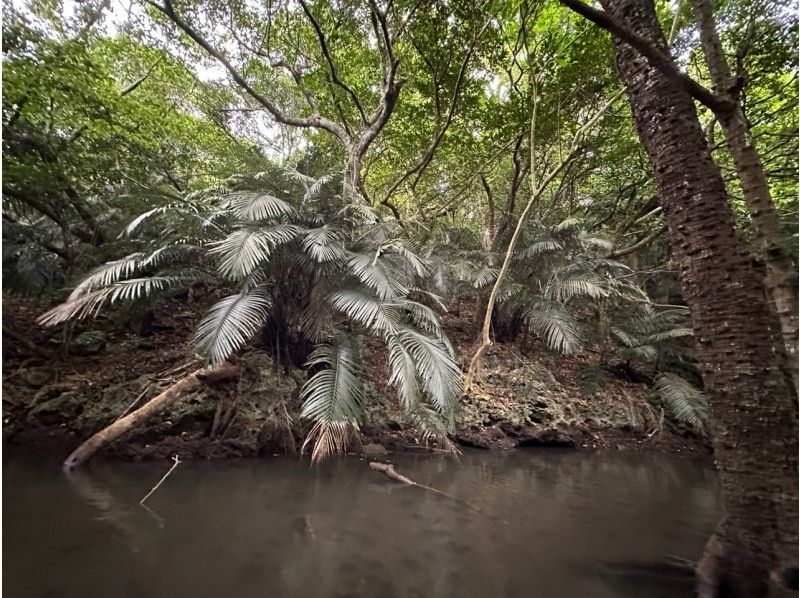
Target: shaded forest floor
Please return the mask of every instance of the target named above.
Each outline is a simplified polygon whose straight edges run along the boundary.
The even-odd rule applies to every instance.
[[[3,294],[3,442],[52,446],[66,455],[76,444],[151,398],[200,364],[188,349],[194,327],[217,294],[196,289],[193,294],[176,295],[160,303],[145,322],[121,310],[111,311],[97,321],[80,324],[67,333],[62,329],[44,329],[34,322],[48,307],[39,302]],[[453,441],[468,447],[499,448],[538,446],[595,449],[631,449],[697,453],[709,451],[705,441],[671,424],[653,399],[643,376],[608,355],[603,366],[592,352],[567,357],[550,353],[533,338],[494,346],[486,354],[479,383],[472,395],[463,397]],[[238,382],[204,388],[186,397],[104,451],[108,454],[137,459],[180,454],[182,458],[221,458],[298,452],[309,426],[299,418],[299,386],[305,378],[303,371],[276,362],[265,349],[250,345],[241,355],[242,375]],[[426,442],[401,410],[394,389],[388,386],[386,357],[380,345],[367,340],[366,416],[353,451],[378,452],[384,450],[437,450]],[[442,321],[463,365],[475,349],[476,328],[471,313],[466,309],[459,314],[444,314]]]

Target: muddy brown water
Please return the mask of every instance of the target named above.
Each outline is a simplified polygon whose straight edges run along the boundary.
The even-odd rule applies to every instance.
[[[471,506],[413,487],[404,487],[369,469],[366,462],[354,457],[338,459],[317,467],[285,457],[222,463],[183,463],[142,508],[138,502],[169,467],[170,463],[94,462],[74,474],[63,474],[55,460],[7,449],[3,457],[3,591],[5,597],[345,597],[663,597],[692,596],[691,580],[667,559],[696,559],[719,514],[717,482],[709,461],[642,454],[600,454],[542,449],[519,450],[504,453],[468,451],[457,462],[429,456],[398,455],[392,458],[399,472],[417,481],[441,489]]]

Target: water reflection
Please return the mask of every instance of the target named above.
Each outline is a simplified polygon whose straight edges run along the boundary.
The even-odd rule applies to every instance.
[[[5,562],[3,588],[12,596],[327,596],[545,596],[689,596],[691,583],[679,568],[671,567],[667,557],[696,558],[718,515],[716,484],[708,463],[650,455],[581,453],[552,450],[501,453],[469,452],[456,461],[430,457],[396,456],[398,471],[475,506],[471,510],[448,498],[391,482],[358,459],[338,459],[317,468],[285,458],[218,464],[184,462],[148,502],[150,513],[137,503],[170,464],[96,463],[66,476],[57,467],[20,455],[7,455],[3,476]]]

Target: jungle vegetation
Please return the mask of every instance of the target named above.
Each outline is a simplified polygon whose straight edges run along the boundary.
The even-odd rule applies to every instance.
[[[53,307],[39,318],[43,326],[65,326],[123,306],[154,310],[164,295],[202,283],[226,292],[197,325],[193,347],[212,367],[233,359],[250,342],[268,347],[277,360],[305,369],[302,416],[314,424],[308,440],[316,459],[344,449],[364,407],[359,375],[367,336],[382,344],[401,405],[425,434],[446,443],[459,402],[480,375],[486,349],[532,334],[557,355],[592,351],[601,364],[610,351],[652,373],[653,393],[674,419],[709,435],[717,456],[728,514],[705,553],[700,588],[708,596],[723,586],[738,595],[760,595],[797,562],[797,506],[797,11],[785,0],[601,0],[597,8],[579,0],[293,1],[142,0],[138,1],[5,0],[3,28],[3,274],[5,291],[46,298]],[[459,357],[440,324],[442,312],[472,305],[476,344]]]

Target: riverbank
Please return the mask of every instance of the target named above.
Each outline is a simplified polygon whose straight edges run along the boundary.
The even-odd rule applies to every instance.
[[[38,327],[34,322],[47,306],[5,295],[3,302],[3,421],[4,443],[50,445],[66,454],[83,440],[153,397],[200,364],[187,349],[193,327],[205,311],[209,301],[179,294],[160,306],[145,323],[122,314],[73,330],[71,336]],[[705,441],[670,423],[644,383],[636,380],[636,373],[607,360],[608,365],[598,366],[592,354],[569,357],[551,355],[533,339],[519,343],[495,345],[487,352],[480,381],[470,395],[463,397],[452,440],[459,445],[491,449],[534,446],[611,450],[649,450],[680,453],[708,452]],[[305,378],[303,370],[277,363],[266,350],[252,347],[242,353],[240,380],[206,387],[188,395],[103,451],[107,455],[133,459],[161,458],[178,453],[182,458],[215,459],[298,452],[309,426],[299,418],[299,386]],[[388,386],[384,353],[377,344],[370,353],[365,390],[366,413],[354,451],[372,452],[437,450],[422,438],[402,412],[394,390]],[[469,316],[445,315],[442,321],[463,362],[471,355],[475,336]]]

